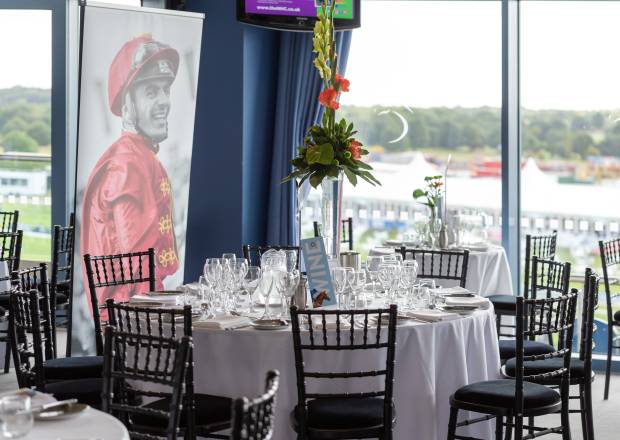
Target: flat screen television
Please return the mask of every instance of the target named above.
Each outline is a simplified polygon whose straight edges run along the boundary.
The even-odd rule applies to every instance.
[[[321,0],[237,0],[237,19],[242,22],[258,26],[278,29],[298,31],[312,31],[321,5]],[[334,25],[337,30],[346,30],[360,27],[360,0],[336,0]]]

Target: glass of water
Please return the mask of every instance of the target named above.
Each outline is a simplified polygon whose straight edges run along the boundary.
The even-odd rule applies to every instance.
[[[31,409],[31,398],[27,396],[14,395],[16,396],[7,396],[0,399],[0,432],[2,438],[17,438],[25,436],[31,429],[33,425],[33,415]]]

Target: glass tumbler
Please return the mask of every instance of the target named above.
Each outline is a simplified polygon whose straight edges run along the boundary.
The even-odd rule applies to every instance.
[[[33,415],[31,409],[31,399],[27,396],[13,395],[15,396],[7,396],[0,399],[0,431],[2,438],[19,438],[25,436],[32,429],[33,423]]]

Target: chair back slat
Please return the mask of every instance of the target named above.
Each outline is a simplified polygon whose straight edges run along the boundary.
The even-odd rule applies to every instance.
[[[95,331],[97,354],[103,355],[102,316],[100,312],[100,306],[105,300],[114,295],[114,288],[121,286],[132,286],[137,291],[142,284],[149,291],[154,291],[156,287],[154,257],[154,248],[150,248],[146,251],[134,252],[121,254],[97,256],[84,255],[84,262],[89,287],[90,299]],[[107,310],[104,309],[103,319],[107,319]]]
[[[403,260],[411,259],[418,261],[418,278],[429,278],[437,280],[452,280],[457,282],[460,287],[466,286],[469,257],[469,250],[435,250],[427,249],[407,248],[403,246],[398,251],[402,256]]]
[[[180,436],[179,425],[184,393],[186,373],[189,363],[191,348],[191,337],[185,336],[179,339],[118,331],[114,326],[107,326],[105,330],[105,345],[103,383],[103,410],[120,419],[128,429],[132,438],[146,438],[174,440]],[[149,408],[138,403],[141,399],[136,399],[136,394],[145,397],[170,397],[170,404],[166,410]],[[139,356],[128,356],[128,353],[143,350],[147,347],[169,360],[164,364],[153,365],[150,359]],[[163,432],[151,426],[140,425],[135,422],[132,416],[138,415],[154,417],[165,421],[166,428]],[[133,383],[132,393],[127,392],[129,382]],[[159,391],[149,391],[156,387]]]
[[[13,211],[0,211],[0,232],[4,232],[15,233],[17,230],[18,226],[19,210]]]
[[[592,355],[594,347],[594,335],[596,331],[595,324],[595,313],[598,308],[599,292],[601,278],[589,268],[586,268],[583,291],[582,312],[580,322],[581,326],[579,346],[579,359],[584,362],[584,376],[587,378],[591,376],[592,370]]]
[[[279,385],[279,371],[269,371],[267,375],[265,390],[263,394],[251,400],[244,398],[234,399],[232,407],[232,428],[230,438],[232,440],[268,440],[272,438],[274,427],[274,414],[276,402],[276,395]]]
[[[0,232],[0,261],[6,261],[10,273],[11,272],[19,269],[21,258],[23,231],[19,230],[15,232]]]
[[[114,327],[118,332],[156,338],[166,338],[178,341],[183,337],[192,337],[192,323],[191,306],[187,305],[182,308],[167,309],[136,306],[128,303],[117,303],[112,299],[107,299],[106,304],[109,325]],[[133,350],[133,360],[136,364],[140,359],[144,359],[144,364],[154,371],[166,371],[174,366],[175,360],[171,352],[166,352],[165,347],[157,345],[145,344],[138,348]],[[195,428],[194,399],[194,381],[193,368],[187,368],[184,384],[185,388],[183,407],[188,408],[186,412],[187,420],[186,425],[191,433],[186,434],[190,439]],[[193,365],[193,351],[190,349],[189,358],[190,365]],[[127,345],[123,347],[125,352],[124,359],[128,359]],[[170,395],[164,393],[159,397],[166,397]],[[178,327],[183,330],[181,335]]]
[[[577,291],[574,289],[566,295],[553,298],[527,299],[521,296],[516,298],[516,323],[517,337],[516,341],[515,402],[514,414],[523,414],[523,381],[533,382],[552,379],[560,380],[560,387],[563,393],[568,393],[570,361],[572,346],[573,329],[577,300]],[[524,340],[531,339],[540,336],[547,336],[550,340],[557,336],[558,343],[553,352],[539,355],[524,355]],[[563,360],[561,367],[544,373],[525,375],[523,362],[548,359],[559,358]]]
[[[565,263],[547,259],[542,259],[533,255],[531,267],[531,283],[530,288],[531,298],[536,299],[545,297],[550,298],[554,296],[559,296],[566,295],[569,291],[571,268],[571,264],[567,262]]]
[[[529,288],[531,284],[530,279],[532,262],[532,258],[535,256],[544,260],[554,260],[557,252],[557,231],[553,230],[552,234],[544,235],[526,235],[525,259],[524,264],[524,294],[525,298],[529,298]]]
[[[339,310],[298,310],[295,306],[291,308],[291,315],[299,405],[301,416],[299,421],[301,432],[305,429],[305,420],[308,401],[314,399],[340,398],[344,399],[372,397],[380,397],[384,399],[384,426],[387,432],[391,430],[393,407],[392,403],[393,393],[397,308],[394,304],[388,309]],[[333,359],[337,356],[336,352],[376,351],[385,350],[385,361],[384,368],[374,370],[342,371],[333,372],[317,371],[305,362],[305,352],[321,352]],[[309,392],[307,388],[309,381],[317,383],[335,379],[344,380],[379,376],[385,376],[383,389],[343,393],[335,393]],[[317,330],[321,336],[317,338],[315,334]],[[375,332],[374,339],[368,336]]]
[[[36,386],[38,390],[44,391],[45,381],[43,366],[46,360],[52,358],[52,342],[50,336],[50,322],[49,315],[44,312],[45,308],[49,309],[48,300],[40,295],[39,291],[33,289],[27,292],[22,292],[16,284],[10,294],[10,327],[11,331],[10,338],[18,384],[21,387],[29,387]],[[39,306],[43,305],[43,313]]]

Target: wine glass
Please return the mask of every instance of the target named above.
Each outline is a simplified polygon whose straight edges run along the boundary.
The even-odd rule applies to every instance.
[[[354,270],[352,277],[352,283],[351,281],[352,288],[353,308],[357,308],[357,300],[360,293],[364,296],[363,300],[363,304],[366,305],[366,299],[364,293],[363,295],[363,290],[366,284],[366,271],[362,270]]]
[[[261,273],[260,280],[257,289],[261,298],[264,302],[264,312],[260,320],[269,320],[273,319],[270,310],[269,302],[272,291],[276,285],[279,281],[279,275],[280,271],[272,268],[262,268]]]
[[[387,263],[382,263],[379,267],[379,280],[385,292],[389,302],[393,294],[394,287],[398,280],[399,270],[399,266],[395,264]]]
[[[290,272],[286,272],[281,279],[283,294],[282,309],[281,318],[286,319],[290,319],[290,305],[291,299],[294,295],[300,280],[300,274],[299,270],[295,269]]]
[[[372,284],[372,293],[374,298],[376,294],[376,285],[378,281],[379,271],[379,266],[382,262],[382,256],[368,256],[366,262],[366,271],[368,272],[368,276]]]
[[[297,257],[298,255],[297,250],[291,249],[289,250],[285,250],[283,251],[285,255],[286,259],[286,270],[290,273],[295,270],[298,269],[297,264]]]
[[[334,286],[338,300],[339,307],[342,307],[342,296],[346,287],[346,273],[345,268],[337,267],[332,269],[331,273],[333,282],[334,282]]]
[[[218,297],[217,289],[219,285],[222,274],[222,266],[219,258],[207,258],[204,266],[203,273],[206,280],[209,284],[214,299]]]
[[[244,277],[242,281],[243,287],[248,295],[249,299],[249,313],[255,313],[254,304],[254,300],[253,296],[259,284],[261,276],[261,268],[256,266],[249,266]]]
[[[236,261],[236,254],[234,253],[223,253],[221,258],[229,262],[230,265]]]
[[[405,303],[408,308],[412,303],[412,291],[416,281],[417,277],[417,266],[411,265],[404,265],[401,270],[401,281],[405,288]]]

